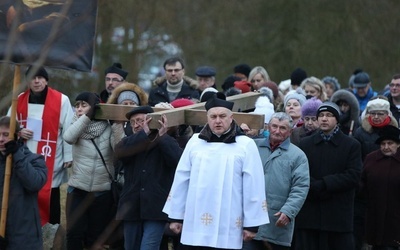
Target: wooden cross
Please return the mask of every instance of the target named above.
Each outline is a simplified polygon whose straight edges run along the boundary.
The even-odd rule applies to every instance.
[[[160,127],[159,123],[157,121],[161,119],[161,115],[165,114],[167,118],[169,127],[177,126],[182,124],[191,125],[205,125],[207,122],[206,112],[204,107],[205,102],[195,104],[179,108],[171,109],[153,108],[155,112],[147,115],[153,118],[149,125],[152,130]],[[261,94],[257,92],[249,92],[247,93],[227,97],[227,100],[234,102],[233,112],[233,117],[238,124],[245,123],[252,129],[260,129],[264,128],[264,115],[247,113],[243,113],[239,111],[246,111],[254,109],[254,106],[257,99]],[[110,104],[99,104],[99,108],[96,112],[95,118],[101,120],[106,120],[127,121],[125,114],[132,110],[133,106]]]

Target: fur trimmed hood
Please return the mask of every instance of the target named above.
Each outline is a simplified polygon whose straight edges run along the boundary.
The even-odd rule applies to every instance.
[[[369,115],[364,115],[362,120],[361,122],[361,126],[365,131],[369,133],[373,133],[374,132],[373,128],[370,124],[368,120]],[[398,127],[398,123],[394,117],[391,112],[389,112],[389,116],[391,119],[389,125],[393,126],[397,128]]]
[[[195,80],[187,76],[183,76],[184,83],[185,81],[190,87],[194,89],[198,89],[199,85],[199,83]],[[166,82],[166,77],[164,76],[160,77],[157,77],[153,82],[153,86],[159,86]]]
[[[341,89],[337,91],[332,94],[330,101],[336,104],[339,100],[343,100],[347,102],[349,104],[350,108],[350,120],[359,121],[360,114],[360,110],[359,103],[357,99],[353,93],[349,91],[344,89]]]
[[[146,92],[138,85],[133,83],[131,83],[125,82],[127,83],[123,83],[116,88],[114,89],[107,102],[107,104],[117,104],[118,97],[122,91],[131,91],[135,92],[138,96],[140,101],[140,106],[147,105],[148,103],[148,96]]]

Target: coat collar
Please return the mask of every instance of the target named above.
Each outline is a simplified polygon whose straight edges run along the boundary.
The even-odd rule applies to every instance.
[[[336,134],[335,133],[329,141],[330,142],[334,145],[337,146],[339,146],[341,142],[344,135],[342,131],[339,129]],[[313,136],[313,140],[314,144],[319,144],[325,141],[323,139],[322,137],[318,130],[318,132],[312,135]]]
[[[290,137],[289,137],[281,143],[277,148],[277,149],[279,148],[283,150],[288,150],[291,142],[290,141]],[[263,139],[260,145],[262,147],[267,147],[271,150],[270,144],[269,137]]]

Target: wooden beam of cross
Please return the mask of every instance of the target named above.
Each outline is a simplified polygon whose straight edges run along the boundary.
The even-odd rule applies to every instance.
[[[204,107],[205,102],[195,104],[179,108],[171,109],[153,108],[155,112],[147,115],[153,118],[149,125],[151,129],[159,128],[160,124],[156,121],[160,120],[162,115],[165,114],[167,118],[169,127],[177,126],[182,124],[191,125],[205,125],[207,122],[206,112]],[[242,113],[239,111],[246,111],[254,109],[254,106],[257,99],[261,94],[257,92],[249,92],[243,94],[227,97],[227,100],[234,102],[233,113],[234,118],[238,124],[245,123],[251,128],[258,129],[264,128],[264,115],[256,114]],[[95,118],[101,120],[106,120],[127,121],[125,114],[134,108],[132,106],[109,104],[99,104],[99,108],[96,112]]]

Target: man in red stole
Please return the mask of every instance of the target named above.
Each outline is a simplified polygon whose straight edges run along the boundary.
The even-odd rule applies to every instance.
[[[45,68],[30,66],[26,72],[26,76],[33,76],[28,83],[29,89],[18,96],[17,118],[20,123],[22,128],[20,136],[26,140],[26,144],[31,151],[44,156],[48,170],[48,176],[46,184],[39,193],[39,204],[41,220],[42,225],[48,222],[52,224],[59,224],[61,211],[60,206],[60,192],[59,188],[61,184],[66,182],[68,177],[66,169],[72,165],[72,147],[63,141],[63,133],[70,124],[73,116],[73,110],[69,98],[65,95],[47,86],[48,82],[48,74]]]

